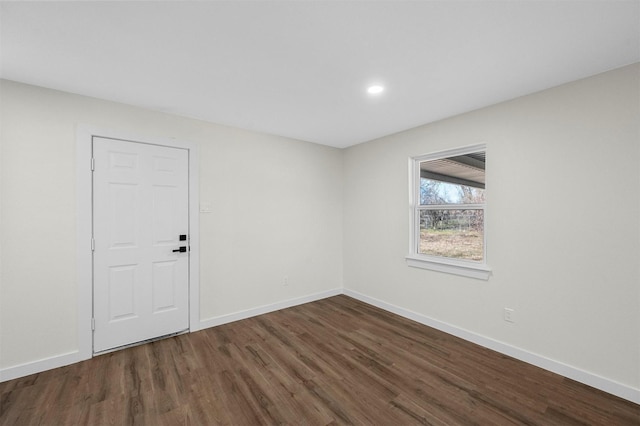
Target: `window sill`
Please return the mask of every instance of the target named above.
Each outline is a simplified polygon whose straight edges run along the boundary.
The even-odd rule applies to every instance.
[[[446,259],[434,258],[424,256],[412,255],[408,255],[406,259],[408,266],[463,276],[488,281],[492,271],[487,265]]]

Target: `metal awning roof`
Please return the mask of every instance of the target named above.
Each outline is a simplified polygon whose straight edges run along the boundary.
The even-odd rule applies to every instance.
[[[422,178],[430,179],[450,183],[480,188],[485,188],[485,173],[486,153],[483,151],[464,155],[434,160],[424,161],[420,163],[420,174]]]

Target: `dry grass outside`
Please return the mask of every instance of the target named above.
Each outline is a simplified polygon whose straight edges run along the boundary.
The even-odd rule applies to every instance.
[[[459,259],[479,261],[483,260],[483,234],[477,231],[470,231],[421,229],[420,234],[420,253],[429,255],[453,258]]]

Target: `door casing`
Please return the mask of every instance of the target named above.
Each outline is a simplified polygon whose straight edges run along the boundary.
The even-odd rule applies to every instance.
[[[92,142],[93,136],[134,142],[186,149],[189,154],[189,217],[190,239],[189,290],[189,332],[200,330],[199,295],[199,214],[198,149],[195,143],[166,138],[140,136],[79,124],[76,135],[76,178],[77,200],[77,315],[78,359],[90,359],[93,355],[92,309],[93,297],[93,269],[91,241],[92,233]]]

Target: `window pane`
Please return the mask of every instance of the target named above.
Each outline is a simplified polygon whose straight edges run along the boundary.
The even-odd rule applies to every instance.
[[[420,178],[420,205],[448,204],[484,204],[484,189],[465,185],[455,184],[430,179]]]
[[[419,163],[420,181],[420,205],[446,204],[484,204],[485,173],[486,157],[485,150],[467,154],[422,161]]]
[[[483,261],[484,225],[484,211],[480,209],[470,209],[466,210],[420,210],[420,234],[418,252],[422,254],[452,258],[479,261]]]

